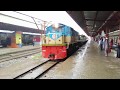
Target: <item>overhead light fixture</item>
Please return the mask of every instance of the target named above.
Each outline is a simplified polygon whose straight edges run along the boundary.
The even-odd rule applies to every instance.
[[[27,34],[34,35],[42,35],[38,33],[33,33],[27,32],[23,32],[23,34]]]
[[[0,32],[7,33],[12,33],[16,31],[4,30],[0,30]]]

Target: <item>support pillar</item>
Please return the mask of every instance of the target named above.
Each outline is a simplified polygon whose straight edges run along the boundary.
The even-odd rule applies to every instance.
[[[20,31],[16,31],[16,33],[15,31],[11,37],[11,45],[7,46],[10,48],[19,48],[19,43],[21,42],[22,44],[22,32]],[[20,38],[20,39],[19,40],[19,38]]]

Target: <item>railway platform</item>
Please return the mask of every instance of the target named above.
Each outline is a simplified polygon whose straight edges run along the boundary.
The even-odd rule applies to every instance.
[[[42,79],[120,79],[120,59],[115,57],[115,52],[111,52],[108,57],[105,56],[103,51],[102,53],[98,48],[96,43],[94,42],[90,42],[89,44],[88,42],[84,48],[86,48],[83,51],[79,50],[73,55],[65,61],[55,69],[52,71],[43,76]]]
[[[21,48],[0,48],[0,55],[10,54],[11,53],[21,51],[33,49],[40,48],[42,46],[38,45],[34,45],[36,46],[30,45],[28,46],[24,46]]]
[[[86,45],[84,45],[77,50],[77,52],[76,52],[66,60],[55,66],[52,70],[49,71],[39,79],[120,79],[120,59],[115,57],[116,54],[115,51],[113,51],[110,53],[109,53],[108,57],[105,56],[103,50],[102,52],[98,49],[97,44],[96,42],[90,41],[92,42],[87,42]],[[0,70],[2,73],[0,74],[0,78],[13,78],[18,75],[22,73],[31,68],[32,68],[39,63],[45,62],[47,60],[43,60],[43,58],[37,60],[28,58],[25,58],[25,62],[22,58],[23,61],[21,61],[13,65],[9,65],[9,66],[4,68],[0,68]],[[40,67],[40,70],[45,69],[50,65],[44,65],[46,66],[41,69]],[[34,74],[33,75],[33,77],[36,73],[33,72],[31,75]],[[39,73],[40,71],[36,72]],[[11,72],[14,72],[14,74],[12,73]],[[11,71],[10,72],[6,72],[9,71]],[[25,77],[28,78],[30,78],[29,77]],[[22,63],[24,62],[25,64]],[[30,65],[31,63],[31,67]]]

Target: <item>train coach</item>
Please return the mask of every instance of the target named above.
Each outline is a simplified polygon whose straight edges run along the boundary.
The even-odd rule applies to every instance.
[[[117,44],[117,41],[120,34],[120,30],[115,30],[117,31],[110,32],[109,35],[109,39],[113,39],[113,43],[116,44]]]
[[[120,30],[116,30],[114,31],[109,33],[109,38],[110,42],[112,38],[113,41],[113,44],[112,49],[117,50],[117,42],[120,34]]]
[[[60,59],[60,60],[65,58],[73,53],[73,51],[77,50],[82,43],[83,45],[86,41],[87,40],[83,41],[80,41],[80,36],[78,32],[77,32],[72,28],[63,24],[60,24],[60,23],[56,26],[57,25],[52,25],[46,28],[45,36],[44,34],[42,37],[42,54],[44,58],[49,58],[51,60],[56,60]]]

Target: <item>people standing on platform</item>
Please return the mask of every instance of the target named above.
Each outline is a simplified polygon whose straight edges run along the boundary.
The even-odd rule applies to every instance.
[[[117,41],[117,56],[115,57],[120,58],[120,34],[119,37]]]
[[[22,42],[20,37],[19,39],[19,46],[21,49],[22,46]]]
[[[11,45],[11,37],[7,37],[6,40],[7,46]]]
[[[110,42],[110,52],[113,47],[113,39],[111,39]]]
[[[101,37],[99,41],[99,45],[101,52],[103,49],[103,38]]]
[[[105,56],[108,56],[109,50],[109,44],[108,37],[106,37],[104,43]]]
[[[33,47],[35,44],[36,39],[34,37],[33,39]]]
[[[103,40],[103,47],[102,45],[104,51],[105,49],[105,39],[106,37],[104,35]]]

